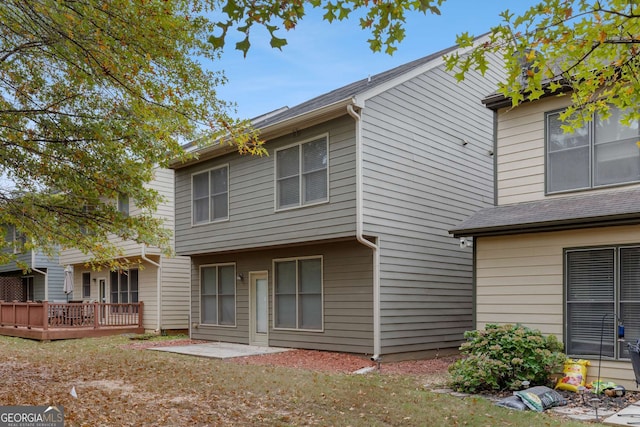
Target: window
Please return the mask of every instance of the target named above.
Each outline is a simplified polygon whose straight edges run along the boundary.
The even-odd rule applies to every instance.
[[[79,221],[80,232],[84,235],[94,234],[89,226],[99,220],[96,214],[97,206],[95,203],[85,203],[82,207],[82,217]]]
[[[213,266],[202,266],[200,269],[201,313],[200,315],[202,324],[235,326],[235,295],[236,291],[235,286],[235,265],[215,265]]]
[[[596,116],[592,123],[587,124],[570,134],[564,133],[561,127],[563,123],[559,119],[560,112],[548,113],[546,117],[547,151],[546,174],[548,193],[592,188],[602,186],[640,181],[640,150],[636,144],[640,134],[638,123],[634,121],[629,127],[619,123],[624,112],[612,107],[610,117],[606,120]]]
[[[90,282],[91,278],[91,273],[89,272],[83,272],[82,275],[82,294],[83,298],[90,298],[91,290]]]
[[[124,271],[112,271],[110,274],[110,279],[111,303],[139,303],[138,269],[132,269]]]
[[[620,320],[625,327],[625,335],[631,337],[640,337],[640,247],[608,247],[606,248],[571,250],[566,251],[565,271],[566,295],[566,351],[568,355],[583,356],[598,356],[601,350],[603,356],[614,358],[629,358],[628,352],[623,343],[617,341],[617,325]]]
[[[193,190],[192,197],[193,204],[192,208],[193,224],[199,224],[228,219],[228,166],[224,166],[219,168],[192,175],[192,186]]]
[[[13,253],[17,254],[20,253],[24,253],[24,247],[26,243],[27,239],[25,234],[17,230],[17,228],[13,225],[7,225],[7,231],[6,238],[7,242],[11,243],[13,247]]]
[[[322,271],[322,258],[302,258],[304,259],[284,260],[276,261],[274,268],[275,275],[274,324],[275,328],[322,330],[322,302],[323,298]]]
[[[320,138],[276,151],[276,204],[278,209],[296,207],[326,201],[328,192],[328,172],[327,137]]]
[[[32,276],[26,276],[22,278],[22,280],[23,290],[26,302],[27,301],[35,301],[34,286],[34,277]]]
[[[125,216],[129,216],[130,205],[128,196],[123,194],[120,194],[118,198],[117,205],[118,212],[122,213]]]

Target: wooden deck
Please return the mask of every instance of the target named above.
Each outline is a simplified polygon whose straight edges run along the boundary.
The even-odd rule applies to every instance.
[[[102,336],[126,333],[144,333],[142,323],[144,306],[142,302],[125,304],[97,303],[52,303],[45,302],[0,302],[0,335],[19,337],[40,340],[52,340]]]

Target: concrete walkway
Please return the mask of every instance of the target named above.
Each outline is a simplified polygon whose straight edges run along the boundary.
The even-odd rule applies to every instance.
[[[238,357],[278,353],[291,350],[284,348],[255,346],[239,344],[218,342],[211,342],[209,343],[194,344],[182,346],[152,347],[148,350],[161,351],[203,357],[223,359]]]
[[[617,425],[633,425],[640,426],[640,406],[637,404],[633,404],[626,407],[620,411],[616,414],[609,417],[603,420],[604,424]]]

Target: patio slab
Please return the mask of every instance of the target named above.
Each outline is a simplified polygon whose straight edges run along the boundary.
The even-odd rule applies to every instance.
[[[603,423],[611,425],[640,426],[640,405],[636,404],[633,404],[626,407],[621,410],[616,414],[609,417],[603,420]]]
[[[160,351],[203,357],[222,359],[249,356],[278,353],[291,350],[286,348],[256,346],[230,343],[216,342],[193,344],[182,346],[177,346],[157,347],[149,348],[149,350]]]

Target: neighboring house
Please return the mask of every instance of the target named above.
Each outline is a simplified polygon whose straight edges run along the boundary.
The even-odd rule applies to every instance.
[[[481,328],[490,323],[520,323],[556,336],[565,343],[566,353],[573,357],[591,360],[590,379],[598,379],[598,360],[602,357],[601,378],[634,387],[634,376],[625,343],[618,341],[617,331],[618,319],[626,326],[626,340],[640,339],[640,151],[636,144],[640,137],[638,123],[626,128],[619,123],[620,112],[615,110],[608,121],[599,118],[570,135],[562,132],[558,115],[570,102],[569,96],[553,96],[511,108],[509,100],[495,94],[482,101],[497,113],[496,172],[497,206],[481,210],[451,230],[454,235],[460,237],[474,236],[475,270],[475,327]]]
[[[6,241],[12,243],[17,260],[0,266],[0,301],[13,301],[24,302],[28,301],[61,300],[66,301],[66,296],[63,290],[64,274],[64,269],[58,262],[57,257],[51,259],[38,250],[25,250],[21,249],[24,242],[24,236],[20,236],[13,226],[4,227],[6,234]],[[16,261],[28,266],[29,270],[25,272],[17,265]]]
[[[476,101],[494,91],[501,76],[496,73],[482,77],[474,75],[460,85],[444,69],[442,54],[456,50],[451,48],[337,89],[289,109],[280,110],[255,120],[270,156],[240,156],[233,147],[219,145],[198,150],[198,159],[172,165],[176,170],[176,251],[192,259],[191,317],[193,338],[251,344],[337,351],[402,358],[430,356],[455,351],[472,325],[472,252],[449,235],[447,230],[476,210],[494,203],[492,176],[493,113]]]
[[[167,258],[157,247],[149,247],[130,241],[118,242],[123,251],[123,256],[131,260],[141,260],[141,268],[135,268],[125,271],[95,271],[85,265],[89,257],[75,249],[63,250],[60,255],[60,263],[65,266],[72,265],[74,272],[74,283],[73,300],[96,301],[110,303],[127,303],[144,302],[143,326],[146,330],[158,332],[180,330],[187,330],[189,323],[189,305],[190,265],[188,257],[175,256]],[[173,232],[174,222],[174,171],[170,169],[156,169],[154,180],[148,185],[166,199],[158,206],[157,215],[164,219],[164,225]],[[136,215],[135,201],[123,196],[118,201],[118,209],[131,215]]]

